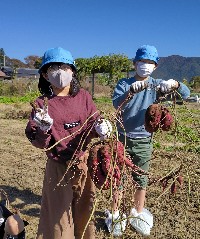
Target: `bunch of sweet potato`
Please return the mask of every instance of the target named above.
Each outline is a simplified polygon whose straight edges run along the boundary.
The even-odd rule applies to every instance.
[[[173,119],[168,109],[165,107],[159,104],[151,104],[147,109],[145,115],[145,128],[148,132],[152,133],[157,131],[159,128],[165,131],[171,130],[170,129],[173,122]]]
[[[126,157],[125,153],[124,146],[120,141],[114,140],[107,140],[102,142],[98,142],[92,146],[89,152],[88,165],[88,167],[91,177],[97,188],[105,190],[110,188],[112,184],[112,186],[119,186],[120,184],[121,176],[125,166],[131,167],[133,169],[137,169],[137,167]]]

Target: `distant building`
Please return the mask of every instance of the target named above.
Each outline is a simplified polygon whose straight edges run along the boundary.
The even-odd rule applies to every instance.
[[[5,66],[1,68],[1,71],[7,75],[8,76],[12,77],[13,73],[13,69],[10,67],[5,67]]]
[[[22,68],[16,68],[15,71],[17,72],[14,72],[14,69],[11,67],[5,67],[7,66],[1,68],[2,73],[3,72],[8,76],[12,77],[14,75],[19,78],[39,78],[39,76],[38,69]]]
[[[11,77],[7,75],[2,71],[0,69],[0,80],[8,79],[12,78]]]

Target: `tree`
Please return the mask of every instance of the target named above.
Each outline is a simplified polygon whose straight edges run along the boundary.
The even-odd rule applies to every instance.
[[[39,69],[41,65],[42,61],[42,57],[41,57],[37,59],[36,60],[34,64],[34,67],[37,69]]]
[[[190,82],[191,89],[192,88],[195,90],[199,90],[200,88],[200,76],[196,76],[192,77],[192,78]]]
[[[14,59],[9,59],[9,63],[11,63],[9,65],[13,68],[23,68],[27,67],[27,65],[21,61],[17,59],[13,58]]]
[[[92,97],[94,94],[94,78],[95,73],[101,73],[100,82],[106,85],[109,85],[112,90],[115,86],[118,79],[124,77],[124,73],[128,73],[129,71],[133,69],[133,65],[132,61],[129,60],[127,56],[123,55],[119,55],[111,54],[107,56],[102,56],[100,57],[96,56],[92,58],[87,59],[83,58],[76,59],[76,63],[79,80],[88,75],[92,75]]]
[[[132,63],[126,56],[122,55],[119,55],[111,54],[107,56],[95,56],[92,58],[80,58],[76,59],[76,64],[78,72],[79,77],[82,77],[96,73],[106,73],[110,76],[105,78],[105,84],[109,85],[110,86],[115,85],[117,80],[122,77],[124,71],[125,72],[129,72],[132,68],[133,64]]]
[[[29,56],[28,56],[25,58],[24,59],[27,65],[27,67],[31,68],[35,68],[35,62],[39,60],[40,58],[40,57],[35,55],[31,55]]]
[[[184,78],[182,81],[182,84],[183,82],[186,86],[190,86],[189,81],[188,83],[187,79]]]
[[[5,57],[4,59],[5,56],[5,53],[3,48],[0,48],[0,66],[4,66]]]

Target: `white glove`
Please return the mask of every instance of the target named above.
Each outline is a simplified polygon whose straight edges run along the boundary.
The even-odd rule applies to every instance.
[[[37,109],[36,113],[33,119],[36,124],[41,130],[46,132],[51,129],[51,128],[53,124],[53,119],[49,116],[48,112],[48,108],[46,106],[45,109]]]
[[[109,138],[112,131],[112,127],[111,123],[107,120],[106,119],[102,119],[100,120],[96,123],[95,128],[96,131],[99,135],[101,140],[105,140],[105,139]]]
[[[0,219],[0,227],[2,225],[5,220],[2,216]]]
[[[133,83],[132,83],[130,87],[130,91],[133,93],[137,93],[145,89],[147,86],[145,81],[137,81]]]
[[[168,93],[168,92],[172,91],[177,88],[177,81],[173,80],[174,79],[169,79],[168,81],[164,81],[164,80],[160,82],[160,84],[156,87],[158,91],[159,88],[160,90],[160,91],[164,93]]]

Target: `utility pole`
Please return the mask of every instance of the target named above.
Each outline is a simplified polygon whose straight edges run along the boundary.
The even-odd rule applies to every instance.
[[[5,55],[4,53],[3,64],[4,68],[6,63],[5,60]]]

